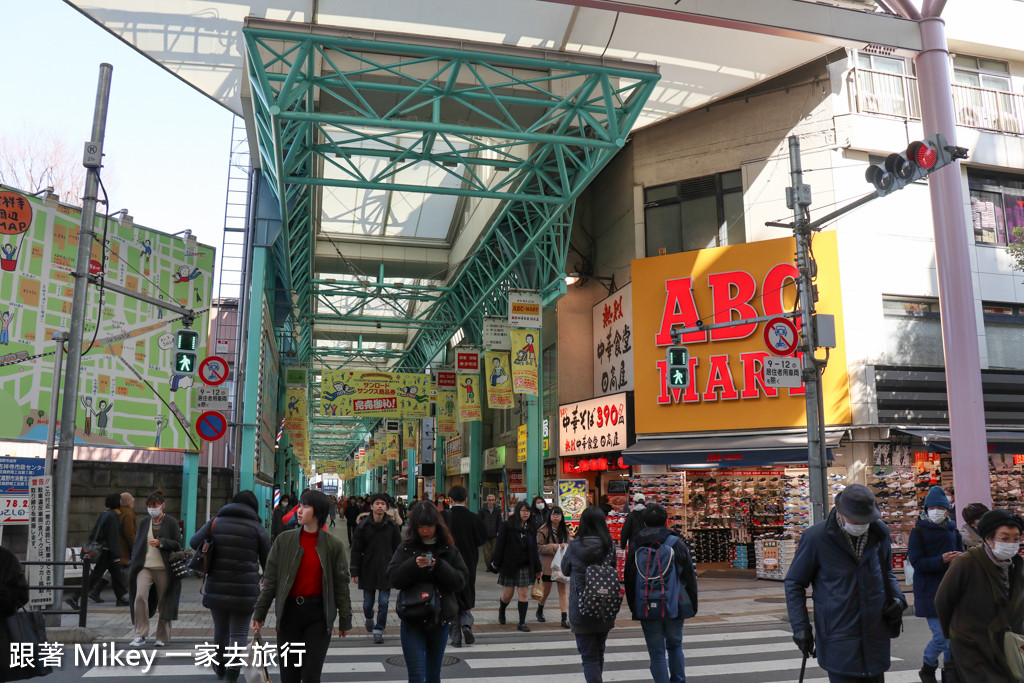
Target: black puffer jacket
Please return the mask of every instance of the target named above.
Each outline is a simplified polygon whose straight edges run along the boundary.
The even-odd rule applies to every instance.
[[[206,579],[202,604],[208,608],[229,610],[233,612],[252,612],[260,592],[260,568],[265,567],[270,548],[270,539],[255,510],[247,505],[239,503],[229,503],[218,512],[213,533],[212,568]],[[213,519],[204,525],[190,540],[190,546],[197,550],[210,535]]]
[[[420,583],[431,583],[436,587],[441,596],[442,621],[449,622],[457,618],[459,609],[456,594],[464,588],[466,581],[467,569],[461,555],[455,547],[439,544],[427,545],[417,538],[411,542],[401,544],[389,563],[387,576],[394,588],[401,590]],[[416,558],[431,551],[436,559],[435,565],[429,569],[417,567]]]
[[[585,584],[585,573],[588,565],[603,563],[614,565],[616,556],[612,545],[605,546],[600,538],[594,536],[576,537],[570,544],[562,561],[561,570],[569,579],[569,620],[574,634],[590,634],[610,631],[614,626],[614,619],[602,620],[584,616],[580,609],[580,597]]]
[[[401,542],[401,536],[398,526],[388,515],[384,515],[383,520],[379,523],[374,522],[372,514],[362,521],[353,533],[350,564],[350,573],[353,578],[359,578],[358,587],[365,591],[385,590],[391,588],[387,575],[388,565]]]

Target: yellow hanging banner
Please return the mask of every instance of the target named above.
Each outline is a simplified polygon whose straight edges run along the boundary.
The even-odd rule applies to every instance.
[[[397,461],[399,458],[399,433],[389,433],[386,437],[386,444],[385,446],[387,458],[389,460]]]
[[[538,395],[538,366],[536,344],[539,337],[539,331],[534,329],[523,329],[511,328],[510,332],[513,356],[511,365],[513,388],[514,393],[536,396]]]
[[[528,425],[519,425],[517,432],[517,462],[527,462],[528,446]]]
[[[370,371],[324,370],[321,382],[321,414],[328,417],[398,417],[421,418],[429,417],[430,405],[430,376],[422,373],[393,373]]]
[[[485,357],[484,368],[487,373],[487,397],[488,407],[492,409],[508,409],[513,407],[513,399],[512,384],[509,375],[509,364],[510,356],[508,352],[500,351],[485,351]]]
[[[446,438],[450,438],[456,435],[457,431],[456,426],[456,391],[438,391],[437,416],[437,430],[439,435]]]
[[[481,400],[481,394],[479,390],[478,375],[459,375],[457,385],[459,421],[482,421]]]

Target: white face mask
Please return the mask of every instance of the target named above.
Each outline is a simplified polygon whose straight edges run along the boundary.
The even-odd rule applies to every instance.
[[[154,518],[160,516],[162,512],[162,508],[156,507],[158,508],[147,508],[149,515]]]
[[[1008,560],[1018,553],[1019,547],[1019,543],[1013,542],[994,542],[993,555],[1000,560]]]
[[[545,507],[545,503],[541,502],[538,502],[536,506],[538,510],[543,510]]]
[[[947,511],[943,509],[933,509],[927,511],[928,519],[936,524],[942,524],[946,520],[947,516]]]
[[[869,523],[861,524],[855,524],[848,521],[844,521],[844,528],[847,533],[855,537],[859,537],[866,533],[870,525]]]

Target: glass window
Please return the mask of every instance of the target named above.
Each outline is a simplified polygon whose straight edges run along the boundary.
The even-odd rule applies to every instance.
[[[645,230],[646,256],[653,256],[746,242],[743,206],[742,173],[736,170],[645,189]]]
[[[1013,232],[1016,227],[1024,227],[1024,177],[977,171],[968,168],[968,179],[972,221],[976,243],[985,244],[1006,244],[1014,239]]]
[[[938,312],[938,302],[930,299],[918,300],[888,298],[883,300],[884,320],[884,335],[886,340],[885,363],[898,366],[944,366],[940,318]]]
[[[954,79],[957,84],[996,90],[1010,91],[1009,67],[1007,62],[964,55],[956,55],[953,60],[954,66]]]
[[[990,368],[1005,369],[1024,369],[1024,346],[1020,342],[1024,329],[1024,307],[1012,304],[984,304],[983,309],[986,344]]]

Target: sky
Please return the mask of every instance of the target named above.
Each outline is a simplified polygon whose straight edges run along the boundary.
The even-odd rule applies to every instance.
[[[127,207],[135,223],[171,234],[190,228],[200,242],[221,249],[233,114],[175,77],[60,0],[34,0],[30,2],[4,2],[4,37],[0,50],[5,62],[4,94],[0,98],[0,131],[9,136],[51,136],[65,141],[77,153],[91,134],[100,63],[107,62],[113,67],[105,135],[103,181],[110,198],[110,213]],[[61,198],[66,203],[80,204],[79,199]],[[18,188],[32,193],[39,188]]]

